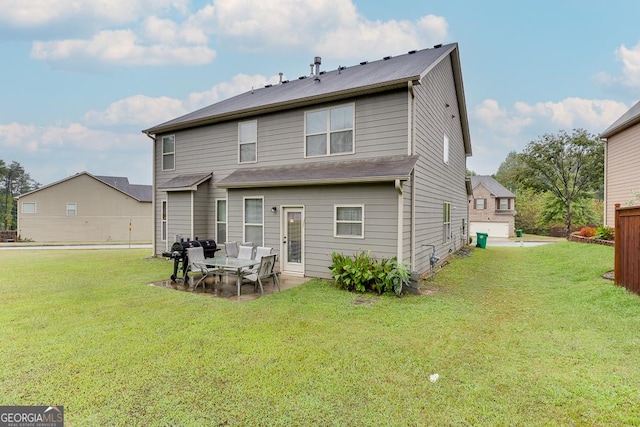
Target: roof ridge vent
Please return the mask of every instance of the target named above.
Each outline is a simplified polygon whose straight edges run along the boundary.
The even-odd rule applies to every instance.
[[[387,60],[391,59],[392,56],[386,56],[382,59]]]
[[[365,65],[369,62],[367,61],[364,61],[360,62],[360,65]]]
[[[432,47],[436,48],[439,48],[443,46],[442,44],[437,44]]]
[[[414,54],[418,51],[416,50],[412,50],[407,53],[409,54]]]

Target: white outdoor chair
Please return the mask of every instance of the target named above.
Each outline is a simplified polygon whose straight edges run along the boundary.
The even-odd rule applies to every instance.
[[[189,262],[189,269],[193,272],[201,272],[201,277],[192,289],[196,289],[202,282],[204,290],[205,286],[204,280],[205,280],[207,276],[217,274],[217,270],[209,269],[204,263],[205,258],[204,253],[204,249],[201,247],[195,247],[191,248],[187,248],[187,254]],[[193,279],[193,275],[190,279],[192,283]]]
[[[231,242],[225,242],[225,249],[227,256],[227,257],[236,258],[238,257],[238,243],[235,241]]]
[[[237,258],[242,259],[254,259],[253,256],[253,248],[254,247],[250,246],[241,245],[238,249],[238,253]]]
[[[244,276],[244,278],[254,283],[259,285],[261,290],[261,294],[264,295],[263,280],[269,278],[269,277],[273,278],[274,284],[278,289],[280,291],[279,281],[277,275],[274,271],[276,256],[274,253],[269,255],[265,255],[261,257],[259,266],[255,273],[249,274]]]
[[[269,255],[273,252],[272,251],[273,248],[260,246],[256,248],[255,257],[256,260],[260,260],[263,256]]]

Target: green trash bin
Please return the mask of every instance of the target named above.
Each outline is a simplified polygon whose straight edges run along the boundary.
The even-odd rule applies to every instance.
[[[483,249],[486,248],[486,244],[488,235],[487,233],[483,233],[477,232],[477,242],[476,247],[483,248]]]
[[[521,229],[517,229],[516,232],[517,237],[518,237],[522,238],[523,236],[523,230]]]

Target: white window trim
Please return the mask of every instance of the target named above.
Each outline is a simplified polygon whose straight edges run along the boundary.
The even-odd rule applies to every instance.
[[[499,198],[498,205],[498,209],[501,210],[509,210],[509,199],[507,198]],[[504,209],[502,206],[503,200],[506,204],[506,206]]]
[[[66,216],[69,217],[73,217],[77,216],[77,203],[75,202],[68,202],[66,206]],[[72,205],[74,207],[73,212],[74,212],[73,215],[69,215],[70,209],[68,208]]]
[[[176,169],[176,141],[175,134],[171,135],[166,135],[161,138],[161,150],[162,154],[161,165],[162,171],[172,171]],[[173,152],[164,152],[164,139],[166,138],[170,138],[172,137],[173,139]],[[164,159],[166,155],[173,155],[173,168],[169,169],[165,169],[164,164]]]
[[[474,209],[477,210],[486,210],[486,204],[487,200],[484,198],[478,198],[474,199]],[[480,200],[482,200],[482,208],[480,208],[479,209],[477,201]]]
[[[449,163],[449,152],[450,144],[448,136],[444,133],[443,142],[443,162],[448,165]]]
[[[246,226],[249,225],[254,226],[258,226],[258,225],[262,227],[262,243],[263,247],[265,242],[264,237],[265,228],[264,226],[265,214],[264,210],[265,210],[264,196],[243,196],[243,202],[242,206],[243,212],[242,223],[243,241],[247,241],[246,230]],[[262,200],[262,223],[246,223],[246,201],[247,199],[251,200],[258,199]],[[259,242],[253,242],[257,244]],[[228,210],[228,204],[227,207]]]
[[[334,207],[334,238],[357,239],[365,239],[365,204],[335,204]],[[352,235],[339,235],[337,230],[338,228],[338,223],[337,214],[338,208],[342,207],[354,208],[352,207],[360,208],[362,213],[362,217],[360,221],[340,221],[346,223],[361,223],[361,228],[362,234],[358,236]]]
[[[249,164],[258,162],[258,152],[257,148],[258,142],[258,125],[257,120],[251,120],[238,123],[238,164]],[[255,135],[255,140],[251,142],[246,141],[241,143],[240,136],[240,128],[242,124],[249,123],[253,123],[251,122],[255,123],[256,134]],[[241,146],[245,144],[254,144],[255,148],[255,160],[249,161],[241,161]]]
[[[37,213],[37,203],[35,202],[22,202],[22,213],[25,214],[33,214]],[[24,207],[25,203],[27,205],[33,205],[33,211],[31,212],[25,212]]]
[[[451,217],[451,202],[443,202],[443,243],[447,243],[451,242],[452,238]],[[446,216],[447,210],[448,205],[448,222]]]
[[[331,156],[350,155],[356,153],[356,140],[355,107],[355,102],[345,104],[335,105],[329,107],[313,109],[314,110],[308,110],[304,112],[304,136],[303,140],[304,148],[304,158],[315,158]],[[353,127],[340,130],[343,131],[352,130],[352,150],[349,152],[345,152],[330,154],[330,137],[331,133],[330,126],[330,110],[338,108],[346,107],[350,106],[352,110],[352,121]],[[327,111],[327,132],[319,133],[307,134],[307,114],[320,111]],[[320,135],[322,134],[326,134],[326,153],[318,155],[307,155],[307,136],[316,135]]]
[[[168,202],[166,199],[161,201],[161,210],[160,214],[161,220],[161,235],[160,237],[161,241],[167,241],[168,231]],[[163,211],[166,212],[166,218],[163,218]],[[163,228],[164,230],[164,236],[162,235],[163,233]]]
[[[226,243],[219,240],[218,229],[218,225],[224,223],[226,226],[226,231],[227,235],[225,240],[228,240],[228,198],[216,198],[215,201],[215,229],[216,239],[219,244],[223,244]],[[218,220],[219,206],[219,201],[225,201],[225,215],[226,221],[224,222]],[[244,207],[244,202],[243,205]]]

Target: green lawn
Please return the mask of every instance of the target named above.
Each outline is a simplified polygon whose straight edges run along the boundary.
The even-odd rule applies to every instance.
[[[437,289],[434,295],[372,298],[369,304],[353,304],[360,296],[335,289],[328,283],[319,280],[244,304],[146,285],[169,276],[172,266],[163,259],[146,259],[149,250],[62,250],[0,251],[0,405],[64,405],[67,426],[160,426],[263,425],[267,426],[548,425],[640,425],[640,298],[599,277],[614,266],[612,247],[562,242],[538,247],[475,249],[470,257],[456,258],[425,285]],[[432,383],[428,376],[437,373],[440,379]]]

